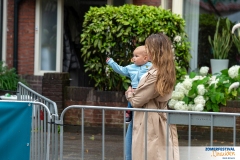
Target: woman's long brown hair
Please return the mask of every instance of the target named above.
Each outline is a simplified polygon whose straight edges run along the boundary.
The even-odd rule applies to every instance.
[[[174,55],[172,49],[172,43],[170,39],[164,34],[163,33],[159,33],[157,34],[153,34],[148,37],[145,42],[146,50],[152,62],[153,66],[157,71],[156,89],[161,96],[163,96],[172,92],[175,84],[176,79],[176,75],[174,59]]]

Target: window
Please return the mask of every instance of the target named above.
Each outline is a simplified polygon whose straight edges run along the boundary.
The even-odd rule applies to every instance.
[[[49,1],[43,0],[41,2],[41,23],[39,29],[41,30],[40,34],[41,38],[40,45],[40,59],[38,59],[42,62],[40,64],[40,68],[41,70],[52,71],[56,71],[56,48],[57,28],[57,2],[53,0],[47,0]]]
[[[36,16],[35,37],[36,37],[35,42],[35,53],[34,74],[37,75],[42,75],[46,72],[61,72],[62,68],[61,62],[62,52],[62,17],[62,0],[37,0],[36,3]]]

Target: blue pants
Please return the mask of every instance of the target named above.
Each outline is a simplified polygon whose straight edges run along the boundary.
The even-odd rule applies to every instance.
[[[132,135],[133,119],[133,111],[132,114],[132,119],[129,124],[127,129],[126,136],[126,153],[125,151],[126,155],[126,160],[132,160]],[[129,101],[128,103],[128,108],[132,108],[131,104],[130,103]]]

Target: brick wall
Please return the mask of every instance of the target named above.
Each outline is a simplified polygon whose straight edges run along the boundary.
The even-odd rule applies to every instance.
[[[19,4],[19,12],[18,17],[19,15],[19,19],[18,46],[18,73],[21,74],[26,74],[33,75],[34,71],[34,54],[35,26],[35,0],[22,0]]]
[[[8,7],[7,12],[7,44],[6,53],[7,51],[6,58],[6,62],[9,67],[13,67],[13,48],[14,48],[13,46],[14,42],[13,44],[14,36],[14,0],[8,0],[7,9]]]
[[[18,73],[22,75],[33,75],[34,71],[34,48],[35,26],[35,0],[21,0],[19,4],[18,21]],[[7,4],[8,9],[7,26],[7,46],[6,63],[7,63],[9,67],[13,67],[13,59],[14,31],[14,0],[8,0],[8,6]]]
[[[30,88],[35,91],[39,93],[40,94],[42,94],[42,82],[43,76],[26,75],[25,75],[20,75],[21,78],[25,80],[26,80],[27,84],[28,82],[29,88]]]
[[[146,5],[155,6],[160,6],[161,4],[161,0],[133,0],[133,4],[138,5],[144,5],[142,4]]]
[[[103,91],[97,91],[93,89],[95,88],[81,87],[67,87],[67,95],[65,98],[65,103],[64,107],[67,107],[73,105],[83,105],[104,106],[123,107],[127,107],[127,102],[123,92]],[[106,126],[113,127],[122,126],[124,115],[123,111],[105,110],[105,118]],[[98,110],[86,109],[84,111],[85,118],[84,116],[85,125],[88,126],[101,126],[102,124],[102,110]],[[71,109],[66,112],[64,122],[65,124],[78,125],[81,123],[81,110],[79,109]]]
[[[43,77],[42,84],[42,95],[46,97],[55,102],[58,108],[58,112],[61,113],[63,109],[65,92],[65,88],[70,85],[69,74],[65,72],[61,72],[63,73],[45,73]]]

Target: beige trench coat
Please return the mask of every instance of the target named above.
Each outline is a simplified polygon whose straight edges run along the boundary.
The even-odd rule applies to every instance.
[[[147,160],[167,160],[167,154],[166,149],[170,150],[169,151],[169,160],[179,160],[179,156],[178,137],[177,130],[175,125],[169,125],[169,137],[167,137],[167,117],[165,113],[149,112],[148,111],[147,128]],[[171,94],[161,97],[155,90],[155,84],[157,76],[156,75],[157,71],[155,69],[151,68],[148,72],[146,76],[142,78],[137,88],[134,93],[130,92],[126,95],[127,98],[134,108],[160,109],[167,109],[167,101],[171,98]],[[144,124],[145,112],[140,112],[134,111],[133,127],[132,142],[132,160],[144,160],[145,156],[145,143],[144,136],[145,128]],[[170,140],[169,141],[169,147],[167,147],[166,139]]]

